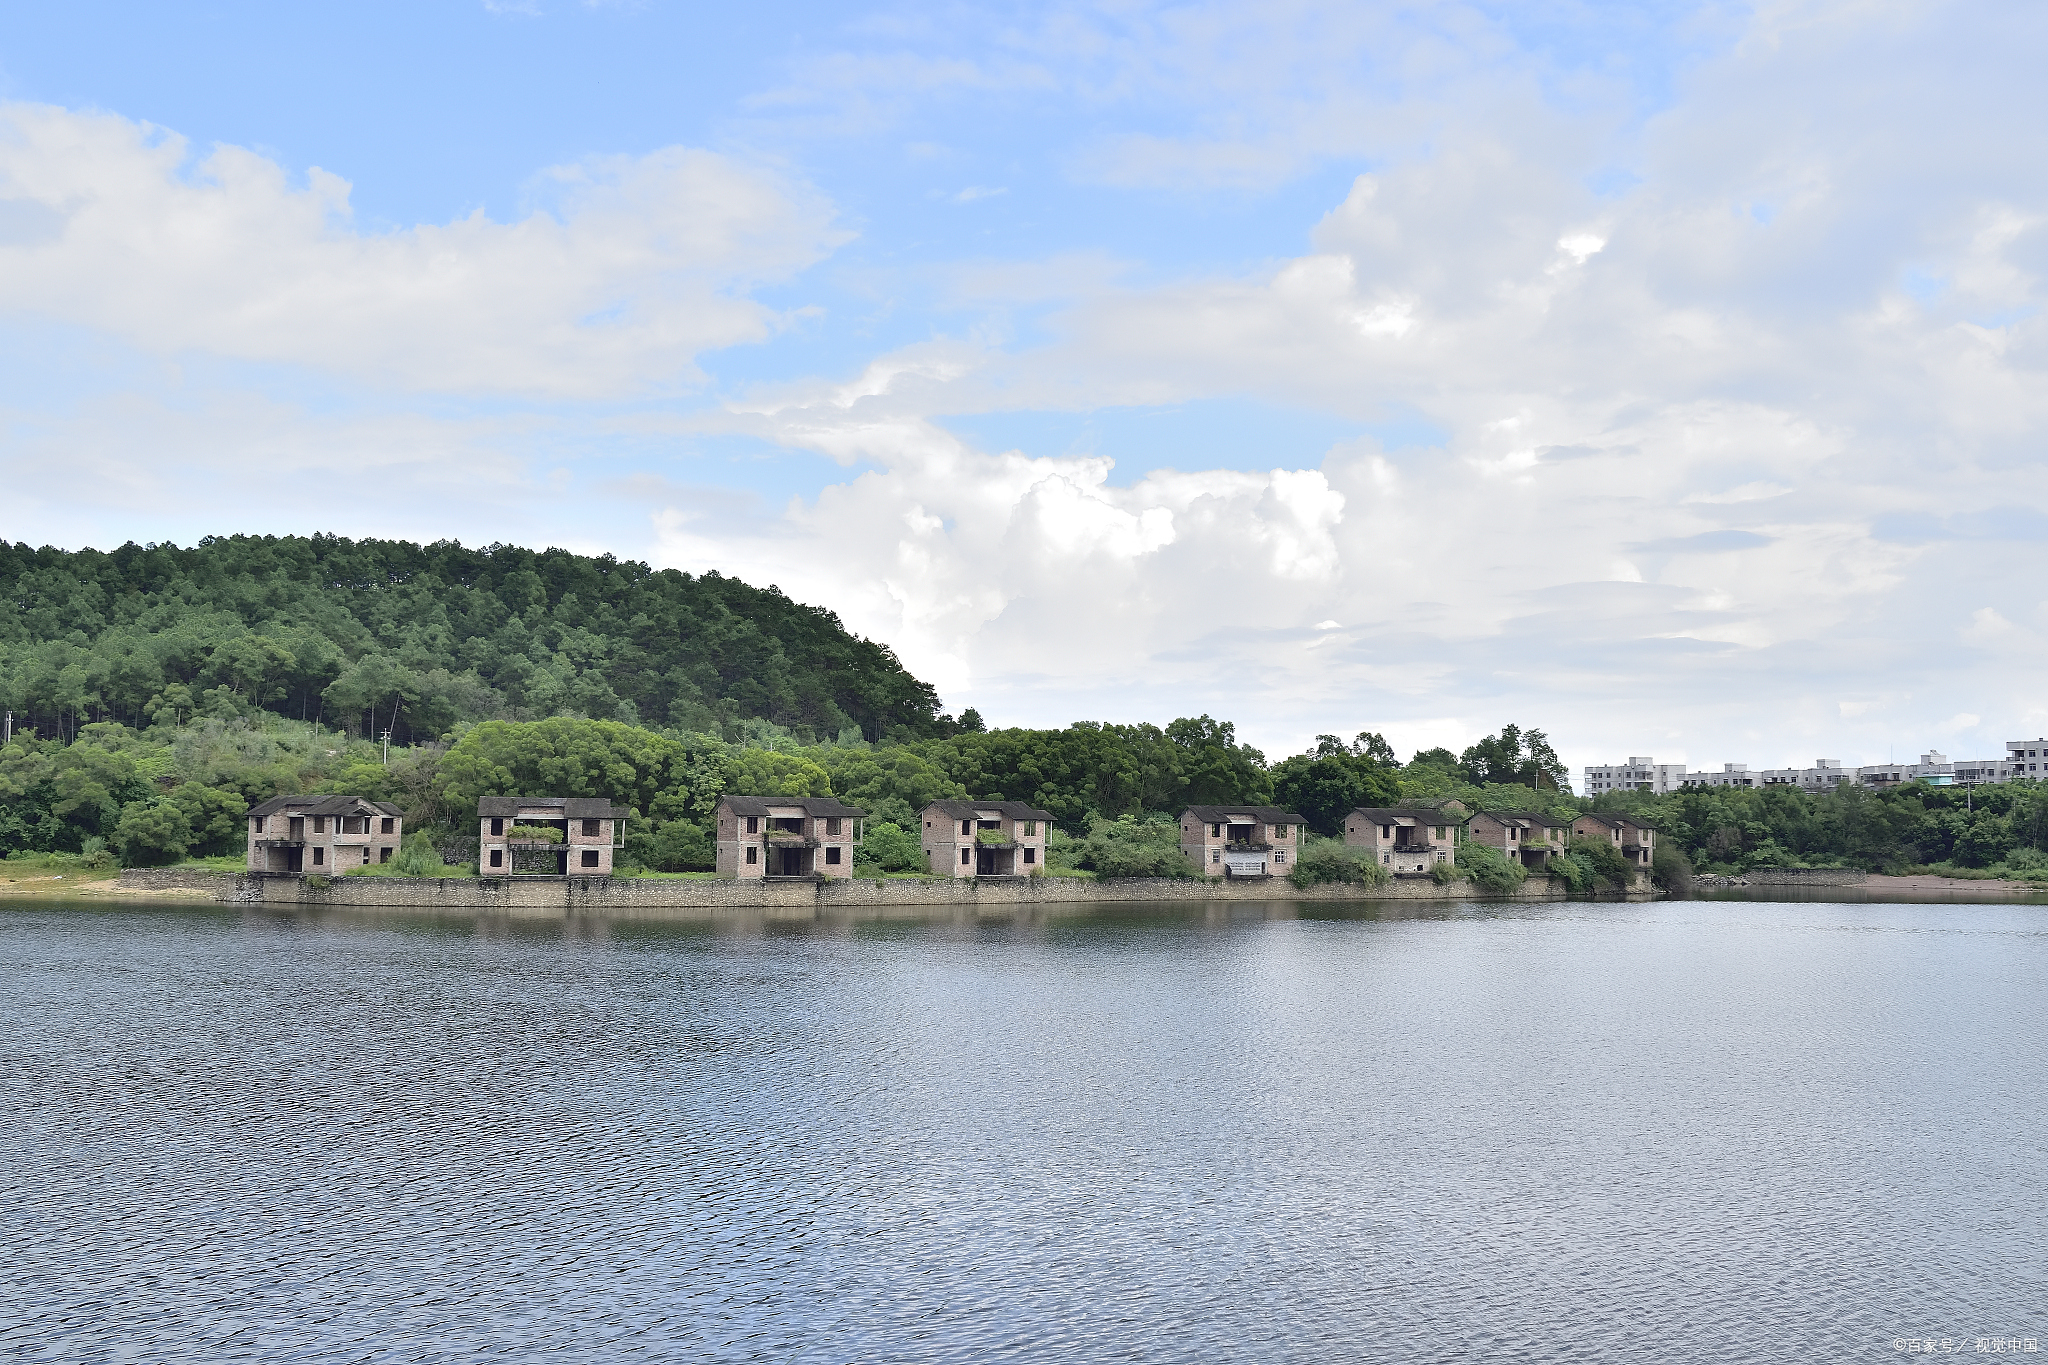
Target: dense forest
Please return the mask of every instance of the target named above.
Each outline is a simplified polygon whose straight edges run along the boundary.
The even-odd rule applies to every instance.
[[[366,737],[386,731],[399,746],[437,740],[461,722],[534,719],[569,714],[736,737],[739,723],[761,718],[808,738],[915,739],[947,732],[932,688],[905,671],[888,647],[849,634],[834,613],[712,573],[701,577],[564,551],[316,537],[211,537],[186,550],[170,544],[75,552],[0,543],[0,703],[44,737],[68,740],[96,721],[142,729],[162,721],[283,716]]]

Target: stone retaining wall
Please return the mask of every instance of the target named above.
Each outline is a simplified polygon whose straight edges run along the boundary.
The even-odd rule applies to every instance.
[[[203,887],[222,902],[333,907],[483,911],[518,917],[556,918],[580,914],[670,918],[713,918],[722,913],[749,912],[804,919],[843,914],[870,915],[944,907],[997,907],[1084,903],[1417,900],[1462,900],[1476,897],[1469,882],[1440,886],[1428,878],[1402,878],[1377,889],[1331,883],[1300,890],[1281,878],[1216,880],[1038,878],[992,881],[973,879],[860,879],[815,881],[620,879],[591,877],[418,879],[393,877],[336,877],[319,887],[301,875],[129,869],[119,884],[138,888]],[[1551,877],[1532,876],[1510,898],[1527,901],[1565,900],[1564,884]],[[1647,888],[1631,895],[1631,900],[1655,897]]]
[[[1796,885],[1829,886],[1857,885],[1866,881],[1868,874],[1860,870],[1848,869],[1760,869],[1744,873],[1742,879],[1752,885]]]

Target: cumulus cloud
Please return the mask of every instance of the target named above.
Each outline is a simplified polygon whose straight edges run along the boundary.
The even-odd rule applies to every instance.
[[[798,272],[844,239],[818,194],[710,152],[675,147],[642,157],[599,157],[544,172],[535,189],[550,205],[509,224],[476,213],[452,223],[373,233],[353,224],[347,181],[316,168],[299,187],[276,162],[240,147],[218,146],[197,159],[180,136],[111,115],[12,103],[0,108],[0,308],[102,329],[152,351],[300,363],[408,388],[592,397],[677,386],[697,378],[692,359],[702,351],[769,338],[779,318],[746,294],[751,286]]]

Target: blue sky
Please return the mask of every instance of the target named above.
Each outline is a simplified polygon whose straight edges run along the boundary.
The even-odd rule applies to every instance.
[[[70,545],[285,530],[554,543],[777,582],[894,645],[956,705],[1020,724],[1216,713],[1277,754],[1328,730],[1384,729],[1402,748],[1464,743],[1508,720],[1547,727],[1574,765],[1630,755],[1769,764],[1937,747],[1970,753],[2048,726],[2035,683],[2043,658],[2040,282],[2048,268],[2036,10],[1949,4],[1195,4],[1008,7],[446,3],[396,6],[13,7],[0,40],[0,536]]]

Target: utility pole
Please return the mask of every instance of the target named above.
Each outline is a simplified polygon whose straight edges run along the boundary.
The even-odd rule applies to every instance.
[[[388,768],[389,754],[390,729],[386,728],[382,733],[383,755],[383,763]]]
[[[11,742],[13,719],[11,708],[5,712],[4,729],[4,738],[0,738],[0,748]]]

